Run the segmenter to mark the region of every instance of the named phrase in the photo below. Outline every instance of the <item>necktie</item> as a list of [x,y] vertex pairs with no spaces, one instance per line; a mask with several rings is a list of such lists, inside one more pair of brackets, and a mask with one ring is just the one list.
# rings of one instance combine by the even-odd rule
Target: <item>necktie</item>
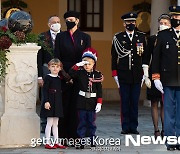
[[129,34],[129,37],[132,42],[132,34]]
[[55,44],[56,33],[52,33],[52,36],[53,48]]
[[176,29],[176,34],[179,39],[179,34],[180,34],[178,29],[177,31]]

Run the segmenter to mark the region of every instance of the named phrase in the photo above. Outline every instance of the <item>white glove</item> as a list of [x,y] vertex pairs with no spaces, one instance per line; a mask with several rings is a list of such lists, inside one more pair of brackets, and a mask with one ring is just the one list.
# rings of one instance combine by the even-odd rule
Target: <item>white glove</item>
[[142,66],[144,74],[143,77],[141,84],[141,88],[145,80],[146,87],[147,86],[149,88],[151,88],[151,82],[149,78],[147,77],[149,77],[149,73],[148,70],[149,66],[144,64]]
[[102,104],[101,103],[97,103],[95,110],[97,114],[101,109]]
[[160,80],[159,79],[155,79],[157,80],[154,80],[155,87],[163,94],[164,93],[162,84]]
[[114,79],[119,89],[120,86],[119,84],[118,77],[116,76],[114,76]]
[[147,77],[145,77],[145,83],[148,88],[151,88],[151,80]]
[[148,88],[151,88],[151,80],[147,77],[143,75],[143,78],[141,84],[141,88],[145,80],[145,83]]
[[78,66],[84,66],[85,64],[89,64],[89,62],[87,61],[82,61],[78,63],[76,63],[76,66],[80,67]]
[[149,66],[144,64],[142,66],[144,74],[145,77],[149,77],[149,73],[148,70]]

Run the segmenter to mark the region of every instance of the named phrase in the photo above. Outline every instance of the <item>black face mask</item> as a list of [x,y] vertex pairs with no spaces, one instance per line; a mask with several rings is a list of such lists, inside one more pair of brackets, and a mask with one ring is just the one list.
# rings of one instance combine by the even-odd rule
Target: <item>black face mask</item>
[[129,31],[133,31],[135,28],[135,24],[131,24],[133,23],[129,24],[126,24],[126,29]]
[[178,27],[180,24],[180,20],[172,18],[171,21],[171,26],[174,28]]
[[66,23],[67,29],[71,29],[76,25],[75,22],[66,21]]

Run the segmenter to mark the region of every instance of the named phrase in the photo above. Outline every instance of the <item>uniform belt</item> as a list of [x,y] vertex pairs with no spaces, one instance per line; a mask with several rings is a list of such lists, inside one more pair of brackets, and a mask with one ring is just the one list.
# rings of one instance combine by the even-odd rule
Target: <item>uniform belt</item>
[[79,95],[84,96],[86,98],[96,97],[96,93],[85,92],[80,90],[79,93]]
[[46,63],[44,63],[43,66],[48,67],[48,64]]

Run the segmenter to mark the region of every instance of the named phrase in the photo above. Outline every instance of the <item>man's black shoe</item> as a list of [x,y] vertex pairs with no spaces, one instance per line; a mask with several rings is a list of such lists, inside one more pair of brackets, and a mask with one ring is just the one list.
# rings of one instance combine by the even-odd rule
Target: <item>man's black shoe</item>
[[176,146],[172,145],[168,145],[167,148],[168,151],[174,151],[176,148]]
[[44,134],[45,133],[45,129],[42,129],[41,132],[42,133]]
[[81,146],[77,146],[76,149],[84,149],[84,145],[79,145]]
[[91,147],[96,147],[96,145],[95,144],[91,144]]
[[121,133],[122,134],[128,134],[130,132],[126,130],[122,130]]
[[136,130],[132,130],[128,133],[133,134],[138,134],[140,133]]
[[180,150],[180,145],[176,145],[176,149],[179,150]]

